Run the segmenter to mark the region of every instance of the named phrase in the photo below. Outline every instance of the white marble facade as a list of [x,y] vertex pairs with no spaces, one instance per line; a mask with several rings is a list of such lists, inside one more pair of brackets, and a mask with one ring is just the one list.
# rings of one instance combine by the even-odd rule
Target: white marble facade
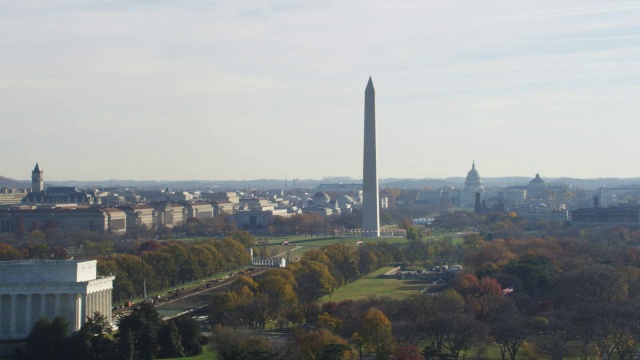
[[69,321],[71,331],[78,331],[87,318],[97,311],[111,321],[113,276],[97,277],[97,264],[95,260],[85,261],[63,260],[20,260],[0,262],[0,339],[18,339],[27,337],[36,321],[42,316],[51,319],[60,315]]

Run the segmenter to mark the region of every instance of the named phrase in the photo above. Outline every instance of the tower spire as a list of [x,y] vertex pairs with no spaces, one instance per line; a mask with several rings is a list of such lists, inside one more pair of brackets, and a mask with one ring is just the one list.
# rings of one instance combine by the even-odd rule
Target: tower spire
[[379,192],[377,172],[377,157],[375,115],[375,91],[371,77],[370,77],[365,90],[364,139],[363,174],[362,224],[363,236],[378,237],[380,232],[379,217]]
[[33,171],[32,172],[32,192],[42,192],[44,189],[43,176],[43,172],[39,167],[39,163],[36,163],[36,164]]

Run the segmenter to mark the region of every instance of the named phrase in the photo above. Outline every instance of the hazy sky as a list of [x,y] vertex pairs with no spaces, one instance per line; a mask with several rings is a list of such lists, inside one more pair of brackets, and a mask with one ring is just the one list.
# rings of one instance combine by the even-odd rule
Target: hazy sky
[[221,179],[362,177],[364,91],[369,75],[373,78],[377,96],[378,168],[379,177],[442,177],[466,175],[473,159],[482,177],[518,175],[552,177],[640,177],[640,166],[635,161],[640,153],[640,1],[506,1],[376,1],[343,1],[75,0],[0,0],[0,153],[0,175],[26,180],[37,161],[45,172],[45,180],[160,179]]

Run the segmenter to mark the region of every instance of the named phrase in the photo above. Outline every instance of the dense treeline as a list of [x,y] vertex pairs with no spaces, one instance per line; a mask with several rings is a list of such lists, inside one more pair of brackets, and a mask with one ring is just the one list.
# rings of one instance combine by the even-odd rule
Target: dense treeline
[[130,254],[115,254],[98,258],[98,272],[102,275],[112,274],[116,276],[114,281],[113,296],[114,302],[138,296],[143,293],[143,276],[146,281],[147,291],[160,290],[194,280],[201,279],[235,268],[245,266],[250,263],[250,254],[246,249],[255,243],[254,237],[246,233],[240,232],[223,239],[206,239],[198,240],[188,243],[173,241],[161,244],[152,240],[143,243]]
[[[308,252],[299,262],[286,269],[269,270],[263,277],[254,280],[238,279],[231,289],[217,297],[210,311],[212,320],[220,324],[213,338],[213,345],[223,360],[257,353],[272,359],[353,359],[373,352],[379,359],[486,358],[488,349],[495,349],[502,359],[633,359],[640,334],[640,265],[639,230],[619,227],[597,227],[583,228],[561,224],[525,224],[512,215],[481,216],[466,214],[457,225],[453,214],[436,224],[444,228],[447,221],[457,228],[479,230],[467,234],[461,242],[431,240],[416,234],[402,250],[392,246],[350,248],[346,251],[340,244]],[[374,298],[364,301],[329,302],[318,305],[318,299],[342,284],[355,280],[362,272],[362,260],[369,256],[359,252],[366,248],[378,250],[377,258],[420,265],[444,259],[459,258],[464,264],[464,270],[456,275],[448,289],[435,296],[419,294],[400,300]],[[260,329],[276,320],[279,328],[287,324],[308,324],[292,331],[292,336],[277,342],[265,342],[260,337],[240,336],[231,329],[244,328]],[[497,237],[496,234],[513,234],[518,236]]]
[[44,359],[57,360],[146,360],[157,358],[172,358],[202,354],[202,345],[207,342],[202,337],[198,323],[190,317],[180,317],[163,322],[154,306],[149,303],[143,303],[136,306],[130,315],[122,318],[118,321],[118,332],[113,335],[111,326],[105,317],[96,312],[77,333],[69,335],[69,323],[59,316],[51,320],[44,318],[39,319],[27,339],[24,351],[18,349],[17,358],[27,360],[40,360]]
[[[90,258],[98,258],[98,275],[115,275],[113,294],[114,302],[143,295],[143,276],[149,291],[160,290],[194,280],[202,279],[227,270],[244,266],[250,263],[250,254],[246,249],[255,245],[255,238],[247,232],[237,231],[222,239],[200,239],[188,243],[177,241],[160,242],[149,240],[139,244],[132,243],[121,253],[114,253],[109,241],[94,242],[86,239],[83,252],[91,253]],[[27,259],[66,259],[70,256],[63,247],[50,248],[46,243],[24,245],[20,250],[8,244],[0,242],[0,261]],[[94,256],[98,254],[106,254],[101,256]]]

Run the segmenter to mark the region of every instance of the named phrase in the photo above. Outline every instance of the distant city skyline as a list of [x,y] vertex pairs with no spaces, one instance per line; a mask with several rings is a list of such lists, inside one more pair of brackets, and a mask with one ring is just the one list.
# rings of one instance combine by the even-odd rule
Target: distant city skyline
[[45,181],[125,179],[144,180],[189,180],[318,179],[335,176],[362,176],[362,89],[370,75],[375,79],[377,100],[378,178],[433,178],[464,177],[474,160],[482,178],[513,176],[556,178],[640,177],[640,169],[632,164],[640,139],[640,3],[620,1],[452,2],[428,1],[307,2],[281,1],[206,2],[185,0],[139,1],[102,0],[0,1],[0,115],[3,127],[1,176],[27,181],[36,162],[45,170]]

